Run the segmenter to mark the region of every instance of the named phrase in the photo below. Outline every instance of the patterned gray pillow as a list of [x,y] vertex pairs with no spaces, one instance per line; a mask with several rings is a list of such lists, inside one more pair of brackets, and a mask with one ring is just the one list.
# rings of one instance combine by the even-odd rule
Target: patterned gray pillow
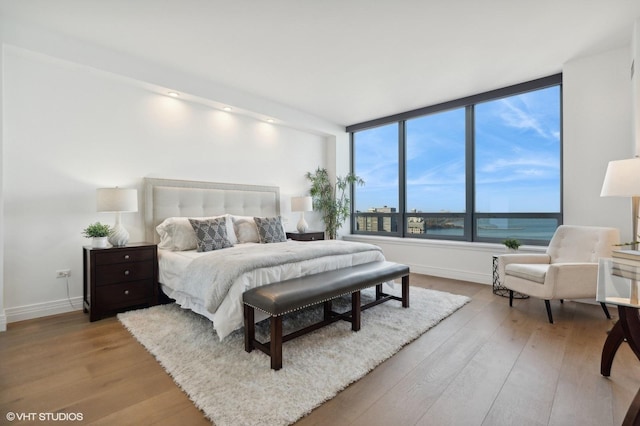
[[277,217],[266,217],[262,218],[258,217],[254,217],[254,220],[257,226],[260,243],[270,243],[283,242],[287,241],[280,215]]
[[196,247],[198,252],[204,252],[226,248],[234,246],[228,238],[226,227],[226,217],[220,217],[220,218],[204,220],[188,219],[195,232],[197,243]]

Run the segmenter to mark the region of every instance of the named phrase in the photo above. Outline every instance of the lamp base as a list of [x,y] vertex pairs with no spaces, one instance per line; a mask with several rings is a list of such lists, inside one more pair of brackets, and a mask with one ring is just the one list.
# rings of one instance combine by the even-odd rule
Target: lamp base
[[128,242],[129,238],[129,234],[123,226],[118,223],[111,229],[109,235],[108,240],[111,245],[115,247],[120,247],[125,246]]
[[307,223],[304,218],[304,213],[302,213],[300,219],[297,224],[297,231],[300,233],[305,233],[309,228]]
[[631,250],[638,250],[638,241],[640,237],[638,234],[638,224],[640,205],[640,197],[636,196],[632,196],[632,232],[633,232],[632,236],[632,240]]

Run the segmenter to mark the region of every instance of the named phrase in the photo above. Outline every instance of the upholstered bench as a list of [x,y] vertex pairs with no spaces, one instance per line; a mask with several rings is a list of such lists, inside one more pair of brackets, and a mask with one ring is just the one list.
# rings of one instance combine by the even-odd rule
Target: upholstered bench
[[[255,347],[270,356],[272,369],[279,370],[282,366],[282,343],[312,331],[341,319],[351,322],[353,331],[358,331],[361,326],[361,311],[389,300],[400,300],[404,308],[409,308],[409,266],[383,261],[363,264],[288,280],[250,289],[243,294],[244,312],[244,332],[245,350],[250,353]],[[324,303],[324,316],[323,320],[287,335],[282,336],[282,319],[284,314],[319,304]],[[262,311],[270,316],[270,342],[262,343],[255,339],[255,309]],[[332,299],[351,294],[351,311],[343,313],[335,313],[331,308]],[[398,278],[402,278],[402,298],[382,292],[382,284]],[[376,295],[373,301],[361,306],[360,290],[376,286]]]

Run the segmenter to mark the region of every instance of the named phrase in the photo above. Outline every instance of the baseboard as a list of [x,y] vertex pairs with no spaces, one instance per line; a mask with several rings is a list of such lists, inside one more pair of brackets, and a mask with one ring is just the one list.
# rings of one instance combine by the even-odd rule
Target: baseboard
[[422,265],[408,264],[410,271],[414,273],[439,277],[483,284],[492,285],[493,281],[493,278],[492,274],[485,274],[466,271],[442,268]]
[[6,331],[7,329],[7,318],[3,309],[0,312],[0,332]]
[[37,318],[64,313],[81,310],[83,305],[83,298],[80,296],[70,299],[73,307],[70,304],[68,299],[64,299],[36,304],[21,306],[10,308],[5,308],[5,331],[6,329],[6,324],[14,322]]

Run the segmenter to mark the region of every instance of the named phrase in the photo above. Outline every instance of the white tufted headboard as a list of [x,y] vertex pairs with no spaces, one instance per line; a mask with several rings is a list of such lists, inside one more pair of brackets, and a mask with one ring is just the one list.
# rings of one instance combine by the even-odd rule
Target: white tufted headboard
[[280,214],[280,204],[279,187],[271,186],[248,185],[204,182],[150,178],[144,178],[145,203],[144,208],[145,234],[146,241],[159,243],[159,237],[155,229],[162,221],[169,217],[202,217],[228,214],[251,216],[276,216]]

